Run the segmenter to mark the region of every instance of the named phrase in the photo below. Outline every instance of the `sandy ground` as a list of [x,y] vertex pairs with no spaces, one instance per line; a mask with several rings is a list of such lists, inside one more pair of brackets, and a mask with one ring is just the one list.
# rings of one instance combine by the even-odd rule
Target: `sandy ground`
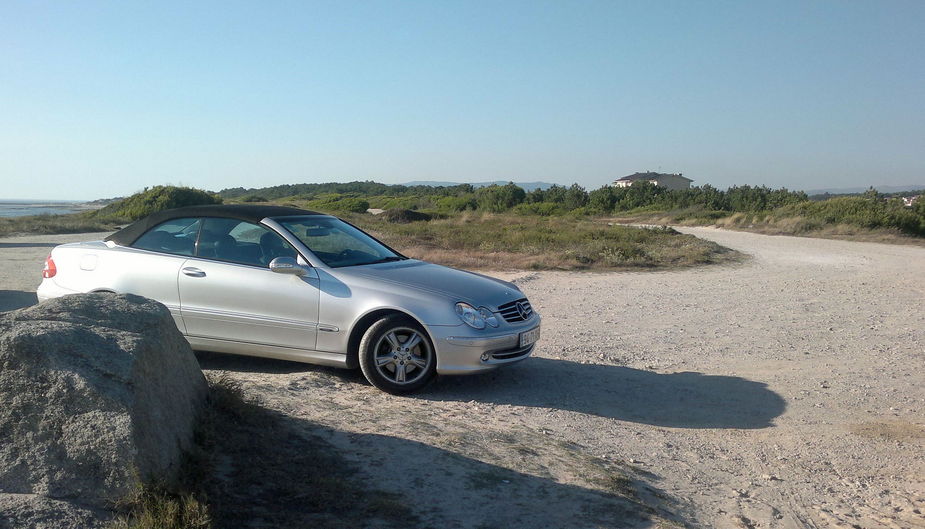
[[[394,397],[377,392],[356,373],[286,362],[202,354],[203,369],[227,371],[298,426],[323,436],[359,466],[376,487],[405,496],[424,527],[641,527],[796,528],[800,527],[925,528],[925,248],[790,237],[775,237],[705,228],[682,228],[684,232],[710,239],[751,256],[743,264],[654,273],[497,273],[519,283],[544,317],[543,338],[532,359],[486,375],[442,378],[416,397]],[[0,311],[33,303],[42,260],[53,243],[94,238],[84,235],[0,238]]]

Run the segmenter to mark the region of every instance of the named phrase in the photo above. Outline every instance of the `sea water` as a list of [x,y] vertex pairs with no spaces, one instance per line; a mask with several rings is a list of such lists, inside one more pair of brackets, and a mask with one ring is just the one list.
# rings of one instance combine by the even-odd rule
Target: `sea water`
[[71,201],[51,201],[29,200],[20,200],[0,199],[0,217],[14,217],[49,214],[53,215],[73,213],[87,209],[81,202]]

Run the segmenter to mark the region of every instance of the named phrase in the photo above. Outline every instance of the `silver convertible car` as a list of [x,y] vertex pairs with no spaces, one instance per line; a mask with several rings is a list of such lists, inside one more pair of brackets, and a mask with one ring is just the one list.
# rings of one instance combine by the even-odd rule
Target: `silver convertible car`
[[55,247],[46,261],[38,296],[42,300],[69,294],[105,291],[136,294],[157,300],[169,308],[179,329],[195,349],[249,355],[352,368],[360,367],[370,383],[387,392],[404,393],[423,387],[437,374],[476,374],[529,357],[540,335],[540,317],[516,285],[493,278],[407,258],[356,227],[333,216],[287,207],[242,205],[190,206],[159,212],[126,227],[101,241],[66,244]]

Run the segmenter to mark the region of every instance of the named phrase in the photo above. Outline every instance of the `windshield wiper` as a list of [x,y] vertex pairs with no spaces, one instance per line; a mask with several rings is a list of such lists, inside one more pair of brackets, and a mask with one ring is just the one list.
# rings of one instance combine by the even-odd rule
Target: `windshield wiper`
[[389,256],[378,260],[369,262],[363,264],[376,264],[388,262],[398,261],[407,259],[406,257],[394,256]]

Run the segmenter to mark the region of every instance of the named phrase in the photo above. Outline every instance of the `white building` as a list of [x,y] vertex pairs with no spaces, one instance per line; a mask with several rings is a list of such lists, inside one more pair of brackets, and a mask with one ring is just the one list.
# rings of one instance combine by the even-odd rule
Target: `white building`
[[628,187],[638,181],[647,181],[653,184],[672,190],[690,189],[690,185],[693,180],[683,177],[681,173],[677,174],[667,174],[651,172],[639,173],[637,172],[614,181],[613,185],[617,187]]

